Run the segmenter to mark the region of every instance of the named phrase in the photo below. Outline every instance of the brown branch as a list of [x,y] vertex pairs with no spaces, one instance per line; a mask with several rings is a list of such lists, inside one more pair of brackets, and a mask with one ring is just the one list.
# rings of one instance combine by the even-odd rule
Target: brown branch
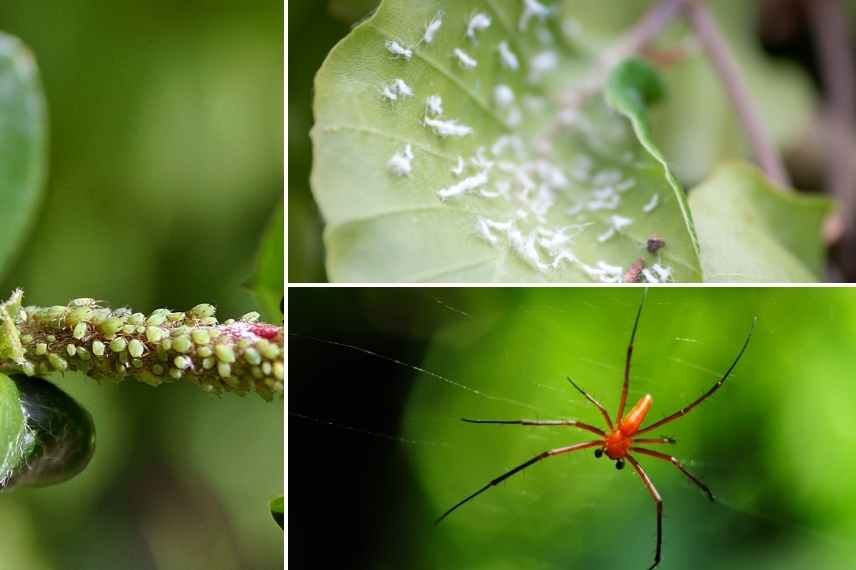
[[753,108],[750,95],[715,21],[702,1],[694,0],[687,3],[688,18],[696,34],[725,88],[745,129],[755,158],[768,177],[780,186],[789,187],[790,181],[782,161],[770,138],[767,130]]

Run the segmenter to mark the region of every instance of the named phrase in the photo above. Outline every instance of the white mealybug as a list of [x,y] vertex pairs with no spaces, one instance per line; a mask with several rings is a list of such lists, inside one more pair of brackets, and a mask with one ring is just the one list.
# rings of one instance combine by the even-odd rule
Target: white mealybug
[[507,68],[513,71],[517,70],[519,67],[519,62],[517,56],[513,53],[508,44],[507,41],[503,40],[497,46],[502,64]]
[[435,16],[426,26],[424,34],[422,39],[425,43],[430,44],[433,42],[434,37],[436,33],[442,25],[443,11],[439,11]]
[[437,116],[442,115],[443,111],[442,102],[442,98],[438,95],[430,95],[426,100],[426,115]]
[[489,16],[483,13],[477,13],[470,19],[468,23],[466,35],[470,40],[475,41],[475,36],[476,32],[486,29],[490,26],[491,20]]
[[529,81],[539,81],[544,74],[552,70],[558,65],[559,59],[558,54],[554,51],[548,50],[537,54],[529,60],[530,68]]
[[466,125],[459,123],[454,120],[444,120],[427,117],[424,118],[424,124],[430,128],[438,135],[442,137],[462,137],[473,133],[473,129]]
[[498,106],[505,107],[514,102],[515,98],[512,89],[508,85],[500,84],[494,88],[494,98]]
[[456,177],[462,175],[465,169],[465,163],[463,158],[459,155],[456,166],[451,169],[451,173]]
[[649,213],[653,211],[657,206],[659,202],[659,194],[655,193],[651,197],[646,204],[644,204],[642,209],[645,214]]
[[413,93],[412,89],[405,83],[403,79],[396,78],[393,83],[399,94],[403,97],[412,97]]
[[488,176],[486,171],[482,171],[473,176],[466,178],[458,183],[448,187],[440,189],[437,193],[441,200],[460,195],[472,190],[480,188],[486,185],[488,181]]
[[413,155],[411,145],[407,144],[403,152],[395,153],[390,159],[387,164],[389,170],[394,174],[400,176],[409,176],[412,170],[412,165]]
[[405,47],[398,42],[394,40],[388,40],[384,43],[386,48],[394,57],[399,57],[407,61],[409,61],[412,57],[413,53],[412,49]]
[[454,48],[453,53],[456,58],[461,66],[466,69],[473,69],[477,66],[477,62],[475,59],[459,48]]
[[550,8],[542,4],[536,0],[524,0],[524,10],[521,15],[519,22],[519,30],[524,31],[527,29],[529,22],[533,16],[537,17],[543,22],[546,17],[550,15]]

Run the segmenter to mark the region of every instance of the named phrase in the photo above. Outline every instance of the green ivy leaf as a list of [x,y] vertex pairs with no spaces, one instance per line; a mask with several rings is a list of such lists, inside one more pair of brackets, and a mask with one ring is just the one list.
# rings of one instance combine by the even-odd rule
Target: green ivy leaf
[[[413,3],[402,0],[385,0],[377,11],[334,48],[316,78],[312,189],[326,222],[327,270],[334,281],[620,281],[628,267],[639,258],[658,264],[676,281],[700,281],[701,273],[688,212],[682,194],[644,128],[643,108],[610,110],[600,92],[568,111],[567,98],[578,90],[591,68],[590,59],[569,44],[554,10],[542,15],[525,3],[502,3],[473,0]],[[646,252],[646,241],[655,234],[668,244],[654,256]],[[442,21],[428,43],[425,30],[440,17]],[[431,95],[441,98],[443,107],[426,105]],[[613,104],[623,98],[616,92]]]
[[712,282],[805,282],[816,281],[822,277],[825,249],[821,234],[823,221],[833,208],[833,202],[827,198],[801,195],[776,189],[754,166],[735,163],[721,167],[706,181],[690,192],[690,202],[700,240],[705,281]]
[[47,165],[47,122],[44,97],[42,92],[37,66],[30,51],[17,38],[0,33],[0,276],[7,267],[12,257],[21,245],[22,239],[33,217],[43,189]]
[[265,320],[272,323],[280,322],[283,316],[280,310],[281,301],[284,294],[284,251],[283,247],[284,239],[284,217],[282,204],[279,204],[265,231],[259,246],[256,265],[256,272],[251,285]]
[[283,495],[270,501],[270,505],[269,505],[272,516],[277,524],[282,528],[284,528],[284,500]]

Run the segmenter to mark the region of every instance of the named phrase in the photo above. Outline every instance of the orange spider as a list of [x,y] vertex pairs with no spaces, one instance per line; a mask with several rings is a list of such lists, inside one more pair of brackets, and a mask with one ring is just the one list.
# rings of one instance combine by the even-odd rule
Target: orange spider
[[465,422],[487,424],[514,424],[532,426],[573,426],[596,434],[600,437],[595,440],[549,450],[542,453],[496,478],[443,513],[436,521],[437,524],[458,508],[483,492],[537,462],[543,459],[584,449],[596,447],[595,457],[601,458],[604,454],[615,462],[616,469],[623,469],[625,459],[631,464],[656,503],[657,535],[654,561],[649,570],[658,566],[661,560],[663,500],[649,477],[630,451],[670,462],[699,487],[713,501],[714,497],[709,488],[700,480],[688,471],[676,457],[638,446],[638,444],[673,444],[677,441],[670,437],[644,438],[637,437],[684,416],[714,393],[726,380],[741,358],[749,343],[757,319],[753,319],[749,332],[735,359],[721,378],[703,395],[676,412],[640,429],[651,407],[654,398],[648,394],[644,395],[628,413],[624,415],[628,391],[631,360],[638,325],[647,293],[646,289],[637,311],[626,355],[623,386],[614,424],[604,406],[569,378],[572,385],[600,411],[608,427],[607,431],[576,420],[476,420],[463,418]]

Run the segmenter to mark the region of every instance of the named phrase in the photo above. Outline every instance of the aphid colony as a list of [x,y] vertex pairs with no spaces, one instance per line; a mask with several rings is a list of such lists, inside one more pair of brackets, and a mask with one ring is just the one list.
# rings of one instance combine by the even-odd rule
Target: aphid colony
[[14,297],[2,307],[5,315],[14,319],[14,330],[6,326],[1,334],[17,336],[23,358],[16,363],[27,374],[46,374],[58,371],[79,370],[94,378],[121,380],[130,375],[151,385],[180,380],[190,381],[210,392],[256,392],[267,400],[283,391],[283,332],[281,327],[258,322],[258,313],[248,313],[238,320],[230,319],[220,323],[215,316],[215,308],[208,304],[200,304],[185,312],[158,309],[147,315],[126,308],[112,309],[101,306],[99,302],[88,298],[75,299],[65,306],[35,307],[15,307]]
[[[519,134],[503,134],[488,148],[480,147],[469,157],[458,156],[449,173],[458,179],[436,190],[435,194],[441,201],[462,200],[466,195],[502,203],[509,216],[498,218],[493,203],[489,208],[493,215],[476,215],[474,233],[492,245],[508,247],[529,266],[545,274],[570,265],[594,280],[605,282],[637,281],[664,282],[671,279],[671,268],[660,263],[659,255],[652,265],[626,263],[624,267],[609,263],[603,259],[588,263],[578,258],[572,248],[574,238],[592,226],[600,227],[591,241],[602,245],[624,234],[635,221],[626,207],[622,207],[623,195],[636,186],[636,180],[615,168],[595,170],[593,159],[584,152],[574,156],[568,172],[550,160],[552,142],[544,136],[531,142],[539,157],[533,159]],[[535,19],[543,25],[536,31],[539,41],[547,48],[531,56],[526,62],[525,84],[536,84],[559,65],[559,56],[550,46],[554,40],[543,24],[552,14],[550,8],[535,0],[524,0],[518,26],[524,32]],[[523,124],[523,110],[533,113],[535,119],[549,113],[547,98],[529,93],[518,97],[510,84],[498,83],[492,90],[493,107],[488,102],[485,108],[510,130]],[[472,47],[494,54],[503,68],[512,73],[523,70],[521,61],[506,39],[489,46],[481,36],[493,24],[492,17],[482,11],[467,16],[461,39]],[[425,95],[421,124],[442,139],[459,139],[475,134],[473,127],[445,114],[443,100],[437,92]],[[396,39],[385,40],[385,48],[393,58],[409,62],[422,44],[433,44],[446,23],[444,13],[440,10],[425,26],[422,38],[412,47]],[[398,148],[387,161],[386,168],[390,174],[403,178],[414,176],[419,170],[418,144]],[[597,131],[585,116],[578,114],[563,121],[568,127],[577,129],[590,147],[608,155],[612,154],[595,135]],[[401,78],[396,78],[381,88],[382,98],[391,104],[421,95]],[[465,74],[471,72],[480,65],[476,55],[465,46],[452,48],[449,56]],[[638,210],[641,217],[651,214],[660,204],[661,194],[652,191]],[[625,124],[620,120],[609,126],[618,136],[607,136],[620,142],[625,136]],[[625,151],[615,158],[630,168],[637,162],[633,153]],[[587,191],[568,193],[586,186],[592,188]],[[571,199],[571,208],[560,203]]]

